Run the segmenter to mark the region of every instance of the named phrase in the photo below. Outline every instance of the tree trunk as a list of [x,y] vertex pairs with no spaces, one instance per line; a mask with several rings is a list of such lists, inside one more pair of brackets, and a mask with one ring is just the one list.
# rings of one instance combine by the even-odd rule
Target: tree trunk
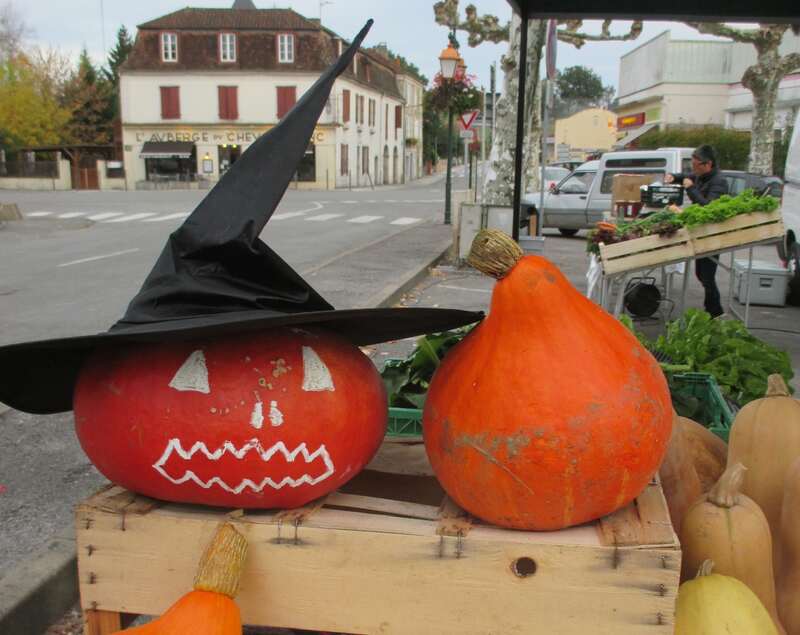
[[[498,100],[496,107],[496,132],[493,140],[485,182],[485,202],[494,205],[512,205],[514,174],[514,157],[516,141],[516,113],[518,94],[518,62],[520,58],[521,19],[515,13],[512,18],[508,51],[501,61],[504,77],[503,97]],[[527,141],[523,156],[523,192],[538,187],[539,148],[540,144],[539,98],[539,69],[545,33],[545,22],[537,20],[529,20],[528,41],[526,101],[526,112],[525,121],[528,129],[524,135]]]
[[775,116],[775,105],[777,98],[779,85],[784,73],[778,48],[781,41],[780,37],[762,37],[755,44],[757,51],[757,63],[746,70],[742,79],[743,85],[751,91],[753,96],[753,115],[748,171],[758,174],[772,175]]

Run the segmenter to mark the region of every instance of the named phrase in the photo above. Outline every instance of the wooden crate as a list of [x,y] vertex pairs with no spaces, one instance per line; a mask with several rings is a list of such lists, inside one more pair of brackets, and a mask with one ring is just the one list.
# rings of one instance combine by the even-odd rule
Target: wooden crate
[[681,555],[659,482],[654,480],[633,504],[599,521],[556,532],[525,532],[500,529],[472,519],[444,496],[427,463],[421,442],[386,442],[375,460],[343,490],[300,510],[242,512],[156,502],[114,486],[80,503],[76,513],[81,603],[87,617],[87,635],[104,635],[119,627],[122,614],[159,614],[191,587],[197,561],[219,522],[231,518],[248,538],[249,548],[238,602],[246,624],[352,633],[443,634],[519,633],[640,635],[672,632]]
[[714,253],[728,248],[761,242],[773,238],[778,239],[784,235],[785,231],[780,210],[769,213],[756,213],[739,215],[721,223],[709,224],[690,229],[689,233],[696,256]]
[[610,275],[627,271],[633,271],[689,259],[694,256],[694,251],[689,233],[686,229],[681,228],[671,236],[665,237],[654,235],[608,245],[600,243],[600,257],[604,273]]

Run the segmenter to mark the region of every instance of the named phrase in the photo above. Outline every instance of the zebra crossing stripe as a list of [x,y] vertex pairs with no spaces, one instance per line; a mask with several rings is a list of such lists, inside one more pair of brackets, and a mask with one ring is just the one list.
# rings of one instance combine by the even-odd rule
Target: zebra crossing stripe
[[307,221],[325,221],[344,216],[344,214],[334,213],[329,213],[325,214],[321,214],[316,216],[312,216],[305,219]]
[[48,216],[53,214],[53,212],[47,211],[36,211],[38,212],[33,212],[26,215],[29,217],[43,217]]
[[383,216],[376,216],[364,215],[366,216],[361,216],[350,219],[346,222],[357,223],[368,223],[383,218]]
[[157,217],[143,219],[143,222],[158,222],[176,219],[183,218],[187,217],[191,212],[180,212],[178,213],[174,213],[163,216],[155,216]]
[[390,224],[395,225],[408,225],[416,223],[421,221],[423,219],[412,217],[400,217],[391,222]]
[[139,220],[153,216],[157,215],[151,211],[146,213],[140,213],[122,216],[120,217],[111,219],[105,222],[111,223],[126,222],[135,220]]
[[93,215],[87,218],[94,221],[100,221],[122,215],[121,213],[117,212],[104,212],[106,213],[101,213]]
[[297,211],[295,212],[289,212],[273,214],[270,220],[280,220],[302,216],[307,213],[303,211]]

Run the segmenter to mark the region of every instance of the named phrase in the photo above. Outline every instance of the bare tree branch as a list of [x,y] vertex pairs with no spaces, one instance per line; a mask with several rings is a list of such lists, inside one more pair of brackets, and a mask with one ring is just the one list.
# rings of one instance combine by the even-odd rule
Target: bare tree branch
[[751,29],[747,30],[730,27],[722,23],[698,22],[684,22],[689,26],[695,29],[701,33],[723,37],[726,37],[739,42],[756,43],[760,35],[760,29]]
[[600,34],[591,34],[578,31],[582,25],[582,21],[578,20],[572,20],[570,21],[565,21],[566,29],[559,29],[557,32],[558,39],[574,46],[580,49],[587,41],[626,41],[638,38],[642,31],[642,21],[634,21],[628,33],[617,35],[611,35],[610,30],[611,20],[605,20],[602,25]]

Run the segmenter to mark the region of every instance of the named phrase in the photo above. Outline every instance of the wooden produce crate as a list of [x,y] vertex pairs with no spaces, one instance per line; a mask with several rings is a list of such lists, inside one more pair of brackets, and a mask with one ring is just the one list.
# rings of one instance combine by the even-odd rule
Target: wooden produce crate
[[779,210],[771,213],[763,213],[741,214],[721,223],[702,225],[688,230],[696,256],[715,253],[722,250],[737,246],[743,246],[768,240],[772,238],[777,239],[781,238],[785,233],[781,212]]
[[671,236],[663,237],[656,235],[648,236],[608,245],[600,243],[600,257],[604,273],[610,275],[629,271],[633,271],[694,258],[694,251],[689,233],[685,228],[681,228]]
[[446,498],[430,470],[421,442],[387,441],[374,461],[343,490],[299,510],[246,512],[161,503],[112,486],[79,504],[76,514],[81,603],[87,618],[87,635],[106,635],[124,623],[124,614],[159,614],[191,587],[198,559],[220,521],[231,520],[248,537],[249,546],[238,601],[246,624],[352,633],[425,635],[511,633],[634,635],[672,633],[681,555],[659,482],[655,479],[633,504],[602,520],[557,532],[526,532],[500,529],[472,519]]

